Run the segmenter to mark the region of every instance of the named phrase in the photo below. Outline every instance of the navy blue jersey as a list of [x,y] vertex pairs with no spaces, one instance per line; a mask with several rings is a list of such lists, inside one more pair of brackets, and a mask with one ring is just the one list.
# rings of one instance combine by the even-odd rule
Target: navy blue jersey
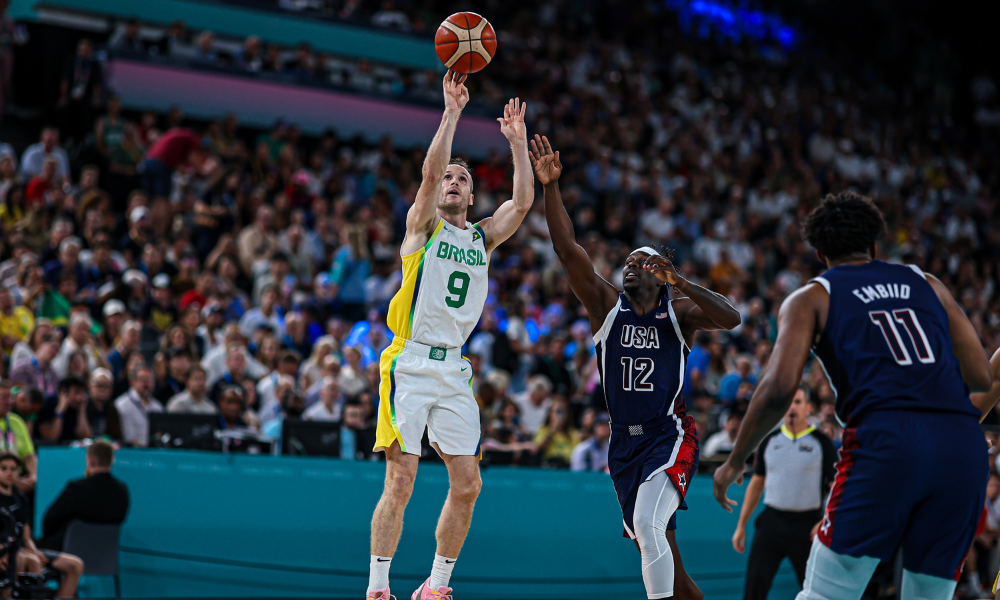
[[895,265],[876,260],[864,265],[843,265],[835,267],[813,280],[824,286],[830,296],[829,311],[824,331],[814,351],[822,364],[836,395],[836,414],[844,424],[872,410],[906,410],[962,413],[977,417],[981,414],[971,404],[968,388],[963,380],[959,363],[953,352],[947,313],[922,271],[913,265]]
[[681,393],[687,350],[670,298],[662,297],[657,308],[643,316],[637,314],[624,295],[620,293],[618,302],[608,314],[602,327],[594,337],[601,378],[611,422],[624,425],[637,425],[684,412],[685,406]]

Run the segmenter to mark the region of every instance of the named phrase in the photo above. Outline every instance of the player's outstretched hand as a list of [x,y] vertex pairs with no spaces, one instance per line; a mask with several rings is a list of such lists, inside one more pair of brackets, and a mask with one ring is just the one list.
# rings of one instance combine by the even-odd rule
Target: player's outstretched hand
[[457,110],[461,111],[466,105],[469,100],[469,93],[464,83],[468,79],[468,74],[459,74],[449,70],[445,75],[443,81],[443,89],[446,109],[451,110]]
[[728,460],[715,471],[714,478],[713,493],[716,499],[723,508],[728,512],[734,512],[732,507],[738,504],[735,500],[729,499],[727,493],[729,488],[734,482],[738,485],[742,485],[743,479],[743,469],[741,465],[739,468],[733,466]]
[[643,269],[654,274],[659,280],[674,286],[679,284],[681,279],[674,266],[671,260],[664,256],[656,255],[652,255],[643,263]]
[[524,119],[527,104],[520,102],[519,98],[509,99],[508,104],[504,106],[504,116],[497,119],[501,126],[501,131],[511,144],[517,141],[526,141],[526,130]]
[[529,158],[534,169],[538,179],[542,185],[546,185],[551,182],[558,180],[561,174],[562,166],[560,161],[559,152],[553,152],[547,137],[536,134],[530,144]]

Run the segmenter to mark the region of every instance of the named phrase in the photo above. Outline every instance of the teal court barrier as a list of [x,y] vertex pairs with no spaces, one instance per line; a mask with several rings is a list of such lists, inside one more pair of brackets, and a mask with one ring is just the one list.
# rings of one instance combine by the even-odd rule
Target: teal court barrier
[[[367,585],[370,517],[383,488],[384,464],[326,459],[236,455],[183,451],[125,449],[119,452],[113,472],[129,486],[132,506],[121,539],[122,594],[132,598],[230,597],[296,597],[359,598]],[[468,599],[595,599],[644,597],[638,553],[633,543],[623,537],[619,507],[608,475],[496,467],[483,470],[483,487],[470,532],[452,580],[458,597]],[[710,600],[740,600],[746,559],[732,550],[730,541],[737,515],[723,512],[711,497],[711,477],[698,476],[688,491],[689,510],[680,514],[678,536],[686,566]],[[434,551],[434,527],[448,487],[444,466],[422,463],[407,512],[403,536],[391,570],[395,594],[406,598],[429,573]],[[69,480],[83,476],[84,449],[41,447],[35,528],[40,532],[43,513]],[[790,600],[799,588],[787,564],[778,576],[771,599]],[[84,578],[81,597],[107,597],[113,590],[109,578]]]

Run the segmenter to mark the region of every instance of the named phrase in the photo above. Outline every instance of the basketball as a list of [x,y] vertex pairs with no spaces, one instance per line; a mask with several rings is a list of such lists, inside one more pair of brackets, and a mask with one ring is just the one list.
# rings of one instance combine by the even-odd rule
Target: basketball
[[478,72],[487,66],[493,58],[497,46],[496,33],[488,21],[480,15],[470,12],[458,12],[447,18],[439,27],[435,36],[435,44],[437,55],[441,62],[452,71],[465,74]]

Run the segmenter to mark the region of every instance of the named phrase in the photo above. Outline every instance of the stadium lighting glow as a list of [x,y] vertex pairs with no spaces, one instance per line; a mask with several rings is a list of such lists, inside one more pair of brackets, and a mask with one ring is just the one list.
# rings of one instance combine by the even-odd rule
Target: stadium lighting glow
[[682,29],[703,39],[707,39],[719,36],[739,41],[745,37],[758,42],[774,41],[786,48],[793,46],[799,38],[796,30],[776,14],[736,5],[719,0],[665,0],[664,4],[669,9],[677,13]]

